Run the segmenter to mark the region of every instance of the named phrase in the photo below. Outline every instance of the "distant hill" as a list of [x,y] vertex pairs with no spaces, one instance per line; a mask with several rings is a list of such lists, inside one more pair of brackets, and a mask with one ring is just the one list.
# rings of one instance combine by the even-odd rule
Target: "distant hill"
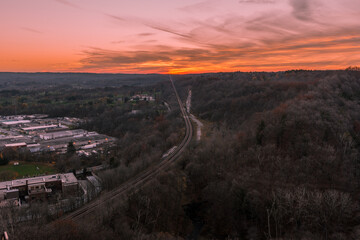
[[41,89],[52,87],[68,85],[72,87],[79,88],[113,87],[117,87],[126,85],[131,86],[144,86],[151,85],[158,82],[168,80],[167,75],[153,74],[106,74],[84,73],[12,73],[4,72],[0,74],[0,89],[5,89],[28,90],[40,88]]

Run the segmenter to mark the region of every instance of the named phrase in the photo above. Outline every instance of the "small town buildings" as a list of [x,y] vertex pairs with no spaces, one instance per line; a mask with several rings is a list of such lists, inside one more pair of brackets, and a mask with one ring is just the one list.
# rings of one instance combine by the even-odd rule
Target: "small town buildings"
[[92,143],[94,144],[89,144],[85,145],[80,148],[81,149],[85,150],[86,149],[91,149],[96,148],[97,144],[98,143]]
[[79,187],[78,181],[74,174],[72,173],[61,174],[62,192],[64,196],[74,195],[77,191],[78,191]]
[[38,126],[26,127],[22,128],[22,130],[28,133],[30,132],[42,130],[48,130],[57,128],[60,126],[56,125],[52,124],[53,125],[42,125]]
[[116,139],[111,137],[93,132],[89,132],[83,129],[69,129],[75,127],[83,121],[77,118],[44,118],[48,116],[37,115],[24,115],[0,116],[0,150],[7,148],[12,148],[33,153],[47,152],[66,153],[69,142],[73,142],[78,151],[94,149],[101,151],[104,145],[110,145],[116,141]]
[[40,152],[41,150],[41,145],[39,143],[35,143],[33,144],[27,144],[27,147],[30,151],[32,153]]
[[80,129],[76,129],[78,130],[59,131],[55,132],[50,132],[39,134],[39,137],[42,139],[46,140],[62,138],[67,137],[71,137],[79,135],[82,136],[87,133],[85,132],[87,131]]
[[138,94],[136,95],[135,95],[131,97],[131,101],[155,101],[154,97],[146,94]]
[[8,205],[11,201],[17,204],[20,204],[22,200],[26,202],[39,201],[46,201],[54,193],[60,193],[64,196],[70,196],[74,195],[78,192],[79,186],[77,179],[73,173],[66,173],[64,174],[57,174],[37,177],[20,179],[10,181],[0,182],[0,206],[4,206]]

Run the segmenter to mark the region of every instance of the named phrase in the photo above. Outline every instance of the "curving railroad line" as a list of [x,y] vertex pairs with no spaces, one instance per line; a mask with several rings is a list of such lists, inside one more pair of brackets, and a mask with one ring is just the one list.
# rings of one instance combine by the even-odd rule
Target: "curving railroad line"
[[110,203],[115,200],[119,198],[119,197],[139,188],[147,183],[154,177],[162,171],[165,170],[175,162],[179,158],[190,142],[192,138],[193,132],[193,128],[191,122],[187,113],[184,108],[174,84],[171,76],[169,76],[170,80],[176,96],[181,112],[183,116],[186,127],[186,132],[184,138],[178,147],[170,154],[166,158],[162,159],[159,163],[148,168],[139,174],[122,184],[118,187],[110,191],[100,195],[98,198],[78,209],[59,219],[64,220],[77,220],[85,216],[90,214],[100,207]]

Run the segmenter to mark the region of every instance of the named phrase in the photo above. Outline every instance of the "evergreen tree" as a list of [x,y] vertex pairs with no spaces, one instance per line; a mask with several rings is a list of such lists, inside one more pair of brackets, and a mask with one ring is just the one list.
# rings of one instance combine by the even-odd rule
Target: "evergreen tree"
[[69,142],[67,148],[67,153],[70,154],[74,154],[76,151],[76,149],[73,142]]
[[6,157],[1,153],[0,154],[0,165],[7,165],[9,162],[8,158]]

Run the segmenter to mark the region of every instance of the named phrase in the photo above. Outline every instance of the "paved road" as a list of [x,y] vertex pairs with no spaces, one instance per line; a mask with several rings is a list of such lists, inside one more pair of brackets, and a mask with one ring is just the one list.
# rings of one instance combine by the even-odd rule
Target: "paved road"
[[119,201],[119,197],[122,197],[129,193],[130,191],[138,189],[151,181],[151,179],[161,172],[168,168],[179,158],[190,142],[192,138],[193,132],[193,128],[188,115],[180,99],[174,84],[171,76],[169,76],[173,88],[180,108],[183,116],[186,128],[185,136],[180,145],[176,149],[176,150],[157,164],[150,167],[113,190],[101,194],[98,198],[60,219],[64,220],[69,219],[76,220],[84,217],[90,214],[99,208],[106,205],[111,203],[113,201]]

